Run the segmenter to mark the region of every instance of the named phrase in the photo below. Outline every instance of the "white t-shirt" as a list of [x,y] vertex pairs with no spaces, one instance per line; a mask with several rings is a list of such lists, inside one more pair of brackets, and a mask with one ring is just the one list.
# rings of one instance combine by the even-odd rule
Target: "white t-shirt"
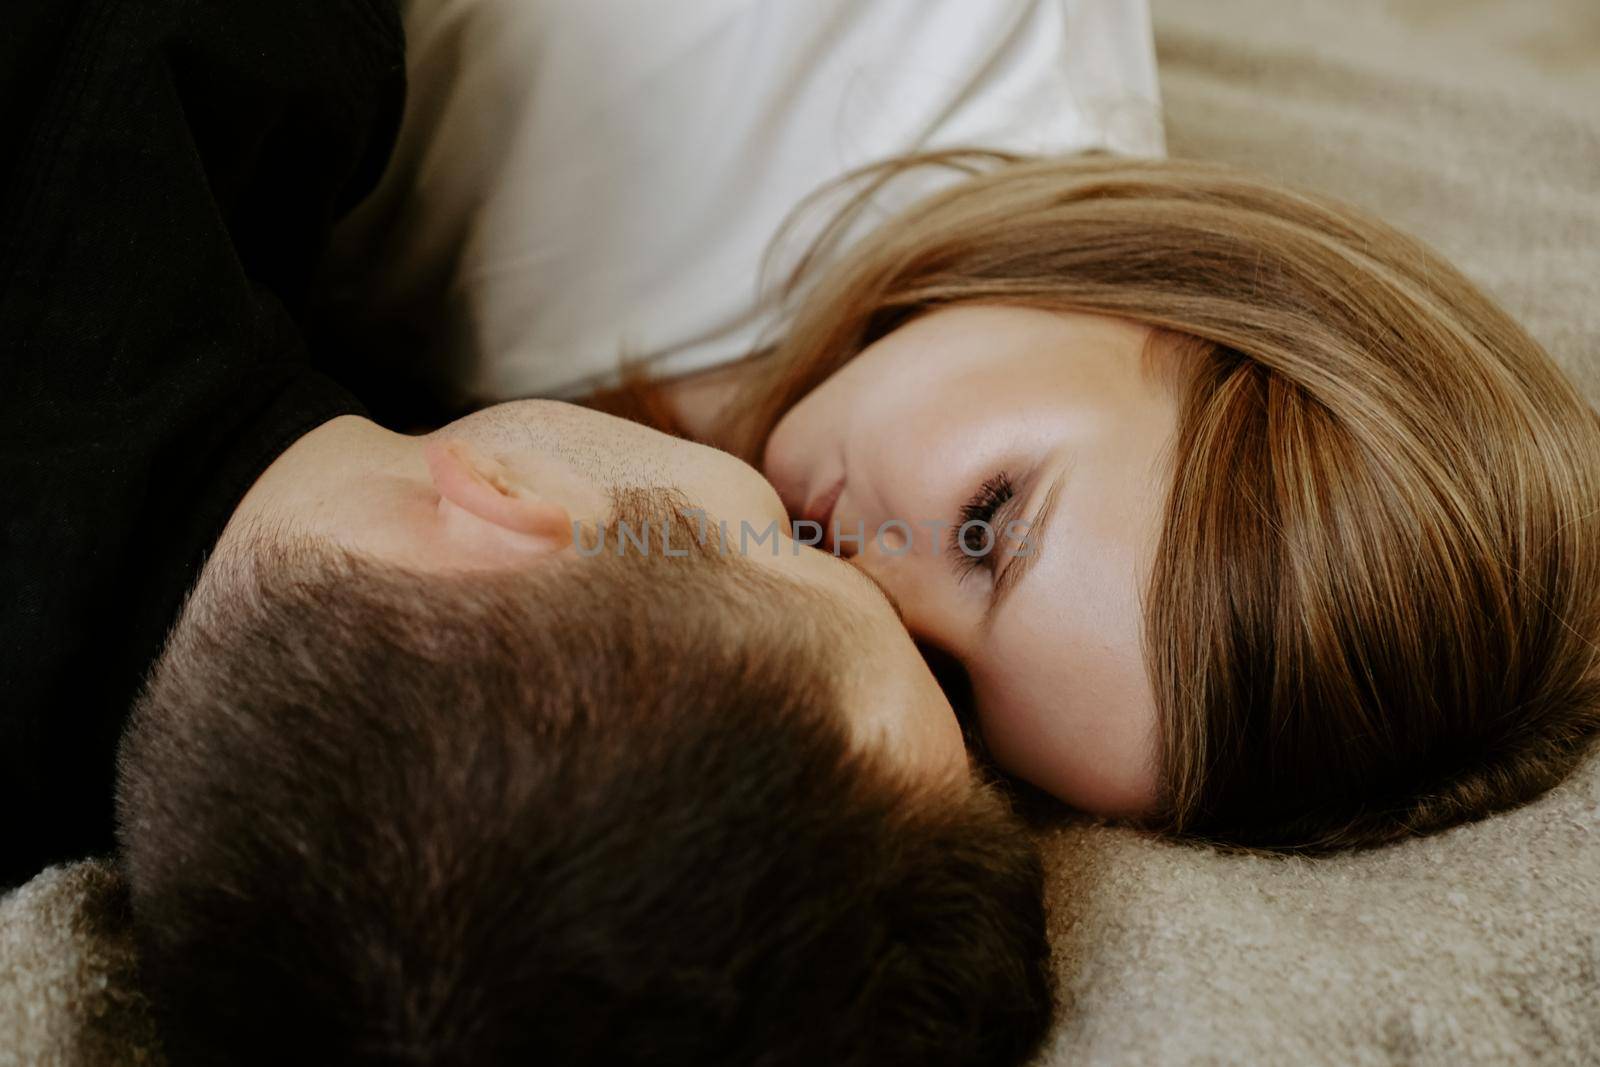
[[[1145,0],[411,0],[406,12],[410,90],[397,152],[377,192],[340,230],[326,279],[334,301],[357,317],[406,336],[391,357],[447,392],[480,400],[572,395],[613,380],[623,358],[648,360],[651,374],[669,377],[738,359],[773,331],[772,312],[756,303],[763,255],[787,214],[810,192],[855,166],[908,151],[966,145],[1053,154],[1099,147],[1131,155],[1161,155],[1163,146],[1153,46]],[[930,168],[925,175],[895,183],[873,203],[878,217],[959,174]],[[821,213],[783,247],[796,255],[826,216]]]

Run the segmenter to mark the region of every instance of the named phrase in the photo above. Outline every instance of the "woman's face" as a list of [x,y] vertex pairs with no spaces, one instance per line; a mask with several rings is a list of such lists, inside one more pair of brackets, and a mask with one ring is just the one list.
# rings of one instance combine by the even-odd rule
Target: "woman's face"
[[1126,815],[1149,811],[1156,800],[1156,713],[1142,650],[1142,601],[1169,480],[1164,458],[1176,430],[1177,396],[1166,368],[1145,358],[1148,327],[1108,316],[964,304],[924,314],[871,345],[787,412],[768,441],[762,466],[792,516],[821,522],[838,549],[894,596],[914,637],[955,657],[967,671],[984,740],[999,765],[1083,810]]

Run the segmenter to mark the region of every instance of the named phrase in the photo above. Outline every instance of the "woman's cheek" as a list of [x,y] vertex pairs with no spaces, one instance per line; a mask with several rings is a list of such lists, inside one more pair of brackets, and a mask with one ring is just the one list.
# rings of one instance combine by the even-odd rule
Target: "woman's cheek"
[[780,420],[764,448],[760,465],[761,473],[773,484],[791,512],[805,504],[804,497],[814,479],[814,469],[828,452],[824,432],[814,424],[809,412],[797,407]]

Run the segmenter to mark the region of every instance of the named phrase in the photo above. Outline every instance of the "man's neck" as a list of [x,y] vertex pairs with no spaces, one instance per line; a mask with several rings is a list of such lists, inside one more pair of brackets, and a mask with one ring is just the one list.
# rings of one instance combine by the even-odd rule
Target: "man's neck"
[[331,506],[363,470],[376,471],[392,460],[396,450],[408,440],[359,415],[343,415],[318,425],[287,448],[263,471],[238,503],[222,537],[253,521],[268,524],[285,515],[310,516],[321,508]]

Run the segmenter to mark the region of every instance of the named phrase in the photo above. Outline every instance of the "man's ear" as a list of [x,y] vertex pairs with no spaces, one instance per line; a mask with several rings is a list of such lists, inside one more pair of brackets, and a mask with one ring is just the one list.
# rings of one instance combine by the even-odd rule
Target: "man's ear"
[[514,563],[517,559],[549,555],[565,549],[572,541],[572,519],[565,505],[542,495],[537,488],[516,482],[502,465],[477,451],[469,443],[457,439],[425,440],[423,450],[435,490],[439,493],[440,533],[447,551],[484,564]]

